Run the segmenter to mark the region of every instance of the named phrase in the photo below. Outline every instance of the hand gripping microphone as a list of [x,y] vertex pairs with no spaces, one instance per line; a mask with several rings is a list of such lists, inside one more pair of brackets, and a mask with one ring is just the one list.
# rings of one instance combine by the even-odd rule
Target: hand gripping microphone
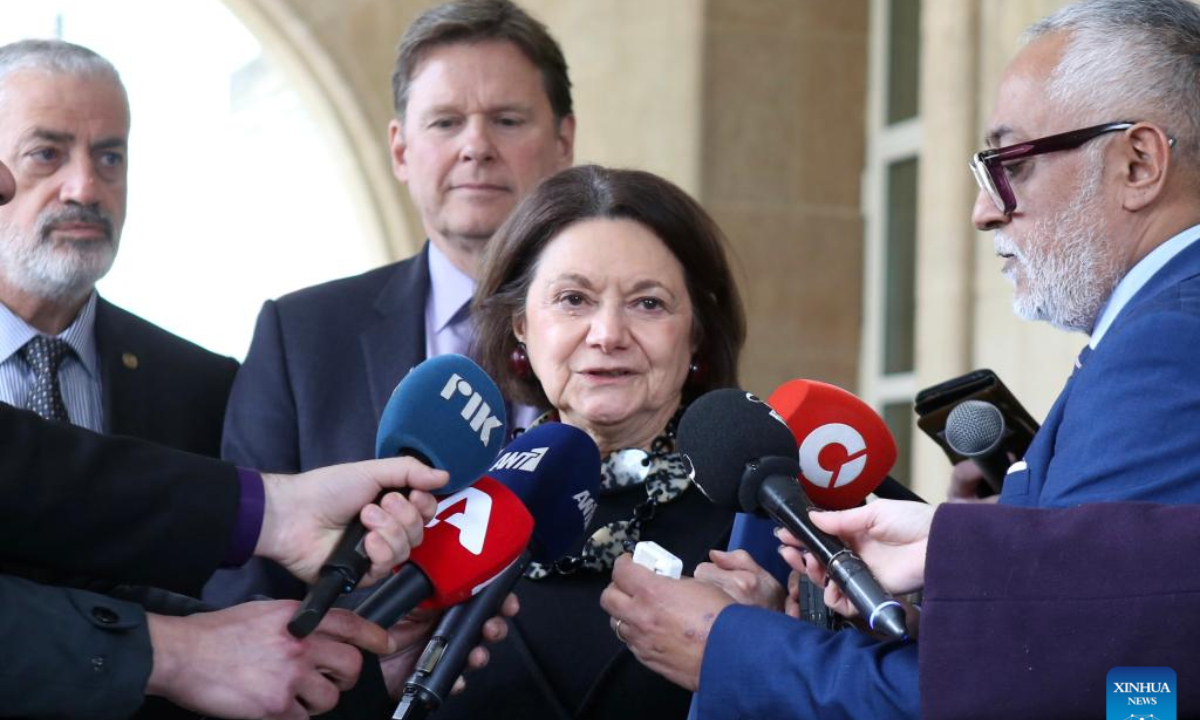
[[833,510],[847,509],[859,506],[872,491],[890,498],[924,502],[920,497],[887,475],[897,459],[897,446],[885,422],[870,406],[853,394],[833,385],[817,381],[797,379],[784,383],[768,398],[768,404],[777,411],[792,432],[799,447],[800,479],[805,493],[816,507]]
[[379,584],[375,591],[355,609],[357,614],[384,627],[389,627],[418,606],[429,609],[439,609],[459,603],[477,592],[521,556],[531,537],[534,520],[517,495],[496,480],[485,476],[473,485],[441,500],[435,517],[426,527],[423,542],[413,550],[408,562],[398,567],[394,574]]
[[[383,411],[376,438],[376,458],[410,456],[433,468],[446,470],[450,476],[448,483],[440,492],[445,495],[457,493],[475,481],[493,460],[507,438],[506,413],[500,390],[484,371],[466,357],[450,354],[429,359],[412,369],[394,390]],[[338,596],[351,591],[359,582],[370,564],[361,543],[367,531],[356,518],[347,528],[342,538],[320,570],[318,578],[288,626],[289,632],[296,637],[305,637],[314,630]]]
[[530,559],[548,564],[579,548],[594,515],[600,480],[600,460],[598,448],[588,435],[577,428],[559,423],[549,423],[533,428],[519,436],[503,451],[488,473],[511,489],[525,504],[534,518],[533,534],[526,553],[477,595],[447,611],[431,638],[408,681],[394,717],[408,720],[426,716],[440,707],[465,667],[469,652],[478,643],[484,622],[498,613],[505,597],[522,575]]
[[947,417],[944,433],[947,444],[957,453],[974,461],[979,468],[985,480],[996,494],[1001,491],[1007,471],[1011,464],[1006,450],[1002,444],[1007,429],[1003,413],[992,403],[981,400],[965,400],[954,407]]
[[695,401],[681,418],[677,438],[679,449],[691,463],[694,481],[711,501],[722,507],[771,517],[795,535],[825,565],[830,575],[873,629],[895,638],[907,638],[904,608],[881,587],[866,565],[837,538],[820,531],[807,516],[811,506],[796,478],[801,473],[796,442],[791,430],[776,411],[751,394],[734,388],[712,391]]

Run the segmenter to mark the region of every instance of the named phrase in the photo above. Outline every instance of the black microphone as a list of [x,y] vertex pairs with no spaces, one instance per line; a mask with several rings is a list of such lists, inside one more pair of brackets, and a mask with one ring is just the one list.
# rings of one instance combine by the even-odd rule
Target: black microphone
[[531,553],[527,550],[508,568],[495,578],[478,594],[446,611],[417,662],[413,673],[407,681],[404,692],[393,718],[405,720],[416,720],[426,717],[442,705],[467,662],[468,655],[478,642],[483,626],[490,617],[496,615],[505,598],[523,574],[532,558]]
[[908,637],[903,606],[881,587],[864,562],[835,537],[818,529],[807,515],[812,506],[797,480],[800,470],[797,444],[791,430],[773,409],[751,394],[734,388],[711,391],[694,402],[681,418],[677,435],[678,447],[692,465],[692,478],[709,499],[716,505],[759,515],[769,515],[796,536],[826,567],[828,573],[874,630],[901,640]]
[[878,487],[873,491],[878,498],[885,499],[907,501],[928,504],[926,500],[909,488],[888,474],[883,480]]
[[1007,429],[1003,413],[992,403],[981,400],[966,400],[955,406],[948,415],[944,431],[946,442],[957,453],[973,460],[979,468],[985,480],[995,493],[1000,493],[1011,461],[1002,443]]

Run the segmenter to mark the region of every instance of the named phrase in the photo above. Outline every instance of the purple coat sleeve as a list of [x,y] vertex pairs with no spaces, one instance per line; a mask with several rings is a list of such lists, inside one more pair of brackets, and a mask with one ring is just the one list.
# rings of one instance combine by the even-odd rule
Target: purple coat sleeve
[[[945,505],[935,514],[927,557],[925,594],[919,646],[922,717],[929,719],[1104,717],[1107,672],[1116,666],[1166,666],[1175,669],[1180,688],[1200,687],[1200,550],[1200,505],[1165,506],[1142,503],[1111,503],[1052,510],[966,505]],[[1179,717],[1200,716],[1200,693],[1178,693]]]

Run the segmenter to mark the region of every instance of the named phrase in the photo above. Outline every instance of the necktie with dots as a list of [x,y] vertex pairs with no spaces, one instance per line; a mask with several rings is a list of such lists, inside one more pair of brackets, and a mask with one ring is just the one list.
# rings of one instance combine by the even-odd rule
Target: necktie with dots
[[34,372],[34,383],[27,401],[27,408],[45,419],[62,422],[69,422],[69,417],[62,397],[58,374],[59,369],[64,359],[73,351],[68,343],[60,339],[39,335],[24,345],[19,353]]

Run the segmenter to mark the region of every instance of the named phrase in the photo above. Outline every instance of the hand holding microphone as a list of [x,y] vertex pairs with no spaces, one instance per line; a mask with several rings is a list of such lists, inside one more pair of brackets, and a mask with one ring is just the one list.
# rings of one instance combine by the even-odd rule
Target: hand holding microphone
[[[873,569],[875,576],[885,590],[898,595],[913,592],[923,588],[926,547],[935,508],[926,504],[900,501],[880,500],[862,507],[841,511],[811,513],[810,518],[820,530],[840,538]],[[802,552],[803,544],[784,528],[777,535],[784,544],[783,557],[793,569],[803,573],[818,587],[825,586],[825,602],[832,609],[845,616],[852,617],[858,613],[846,595],[834,584],[826,584],[827,572],[810,553]]]
[[[867,620],[872,629],[896,638],[905,638],[904,608],[880,587],[865,564],[837,539],[819,530],[808,517],[810,503],[796,478],[803,471],[824,481],[825,503],[846,503],[848,487],[860,476],[871,459],[860,436],[848,449],[850,455],[834,473],[821,464],[816,467],[801,467],[806,453],[798,448],[792,429],[776,411],[747,392],[728,388],[709,393],[692,404],[681,420],[678,435],[679,448],[692,463],[695,481],[709,499],[722,507],[769,515],[798,537],[821,562]],[[807,437],[826,442],[820,431],[835,439],[850,441],[854,436],[833,423],[825,423]]]
[[[442,492],[453,494],[470,485],[492,461],[505,440],[507,431],[504,404],[498,388],[482,369],[464,356],[442,355],[428,360],[415,367],[395,389],[384,410],[377,435],[376,452],[378,457],[412,457],[426,465],[448,471],[449,481]],[[339,596],[354,589],[370,565],[363,543],[367,529],[356,521],[350,525],[320,570],[317,579],[287,629],[296,637],[303,637],[310,633]]]
[[[490,469],[487,481],[497,482],[522,503],[532,517],[532,527],[521,547],[520,557],[498,572],[478,593],[447,611],[418,661],[416,670],[407,682],[395,718],[421,718],[436,710],[446,699],[467,664],[470,650],[475,647],[487,620],[496,614],[531,559],[548,564],[579,547],[593,514],[600,481],[600,458],[596,444],[579,428],[551,422],[529,430],[507,446]],[[484,540],[484,546],[493,541],[490,529]]]

